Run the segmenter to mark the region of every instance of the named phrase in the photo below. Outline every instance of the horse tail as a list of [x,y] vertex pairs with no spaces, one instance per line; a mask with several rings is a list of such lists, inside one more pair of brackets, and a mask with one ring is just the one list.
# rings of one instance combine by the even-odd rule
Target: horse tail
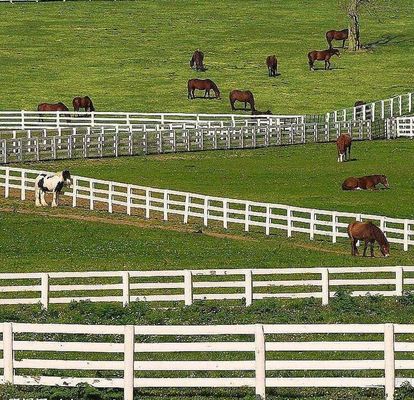
[[188,99],[192,98],[191,97],[192,84],[192,80],[189,80],[187,85],[188,91]]
[[190,61],[190,68],[193,68],[194,66],[194,55],[193,55]]

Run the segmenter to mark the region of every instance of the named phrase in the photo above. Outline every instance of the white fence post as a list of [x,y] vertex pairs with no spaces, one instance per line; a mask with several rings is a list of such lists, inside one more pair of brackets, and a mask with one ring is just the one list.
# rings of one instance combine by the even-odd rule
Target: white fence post
[[77,178],[75,177],[73,177],[72,184],[72,207],[76,207],[77,203]]
[[322,305],[328,305],[329,303],[329,299],[330,295],[329,290],[329,268],[328,270],[327,268],[322,270],[321,275],[321,279],[322,299]]
[[131,185],[127,185],[127,194],[126,198],[127,206],[127,215],[131,215],[131,210],[132,196],[131,198],[132,193],[132,189]]
[[151,190],[147,189],[145,191],[145,218],[148,219],[150,218],[150,191]]
[[336,243],[337,239],[337,217],[336,213],[332,213],[332,242],[335,243]]
[[9,197],[10,187],[9,188],[10,182],[10,169],[11,168],[7,167],[5,169],[5,198],[7,198]]
[[395,382],[395,360],[394,337],[394,325],[389,323],[384,325],[384,351],[385,373],[385,400],[394,400]]
[[291,208],[289,207],[287,207],[287,236],[290,237],[292,236],[292,227],[291,212]]
[[395,286],[395,295],[398,296],[402,296],[403,294],[404,279],[403,275],[404,271],[403,267],[396,267],[395,276],[396,281]]
[[403,245],[404,247],[404,251],[408,251],[409,239],[409,221],[410,220],[406,219],[404,221],[404,241]]
[[124,307],[128,306],[130,302],[130,276],[128,271],[124,271],[122,274],[122,287],[123,305]]
[[93,180],[90,180],[89,183],[89,202],[90,210],[93,210],[94,208],[94,193],[93,195],[94,189],[94,184]]
[[310,215],[310,223],[309,227],[310,231],[310,240],[314,240],[315,230],[315,210],[311,210]]
[[111,182],[109,182],[108,187],[108,212],[111,213],[113,212],[113,202],[112,204],[113,198],[113,183]]
[[168,210],[169,196],[167,191],[164,191],[163,200],[163,220],[166,221],[168,220]]
[[245,271],[244,276],[245,274],[245,305],[247,306],[251,306],[253,301],[253,274],[251,269]]
[[256,398],[259,400],[265,400],[266,396],[266,357],[265,350],[266,352],[265,343],[265,339],[263,325],[257,323],[255,333],[255,380]]
[[183,220],[184,224],[186,224],[188,223],[189,213],[190,199],[190,195],[187,193],[185,196],[184,212],[184,216]]
[[250,213],[250,205],[247,201],[246,203],[245,206],[245,229],[244,227],[245,232],[247,232],[249,231]]
[[135,344],[135,327],[132,325],[126,325],[124,328],[124,400],[134,400],[134,366]]
[[25,171],[21,171],[21,200],[25,200],[26,198],[26,192],[25,188],[26,182],[26,173]]
[[49,281],[49,276],[47,273],[43,273],[41,277],[41,306],[45,309],[47,310],[49,305],[49,288],[50,290]]
[[4,377],[4,381],[13,384],[14,382],[14,368],[13,339],[13,324],[9,322],[5,322],[3,325],[3,347]]
[[185,270],[184,275],[184,295],[185,305],[192,305],[193,301],[193,291],[192,272],[189,270]]

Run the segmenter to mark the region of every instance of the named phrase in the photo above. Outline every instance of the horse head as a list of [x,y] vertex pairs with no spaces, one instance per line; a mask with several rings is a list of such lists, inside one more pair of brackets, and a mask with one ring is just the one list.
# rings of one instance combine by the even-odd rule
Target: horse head
[[381,175],[380,178],[380,184],[381,182],[384,186],[384,187],[388,189],[389,187],[389,185],[387,177],[385,175]]
[[388,240],[386,240],[386,242],[384,244],[380,245],[380,250],[384,257],[389,257],[390,255],[390,246]]
[[71,175],[69,171],[67,170],[63,170],[61,174],[64,184],[65,185],[68,187],[70,187],[72,182],[71,181]]
[[336,56],[340,57],[340,53],[338,49],[330,49],[332,55],[338,55]]

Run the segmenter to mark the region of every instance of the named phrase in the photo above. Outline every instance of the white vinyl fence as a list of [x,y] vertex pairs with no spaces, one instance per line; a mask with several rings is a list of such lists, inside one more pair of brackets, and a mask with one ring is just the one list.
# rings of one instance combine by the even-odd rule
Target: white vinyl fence
[[5,163],[14,162],[96,157],[117,157],[123,155],[137,155],[224,149],[239,149],[334,141],[342,133],[347,133],[355,140],[372,140],[371,121],[351,121],[350,122],[301,124],[269,125],[252,124],[248,126],[236,127],[223,127],[189,128],[185,126],[161,125],[149,125],[108,128],[84,129],[74,128],[70,130],[60,130],[52,135],[49,130],[35,131],[31,130],[12,133],[13,137],[0,139],[0,162]]
[[253,121],[255,124],[259,119],[263,124],[274,125],[278,125],[288,123],[305,123],[305,115],[264,115],[260,116],[229,114],[197,114],[175,113],[139,113],[117,112],[84,112],[64,111],[58,112],[54,111],[42,112],[21,110],[23,111],[0,111],[0,130],[56,129],[61,128],[82,127],[104,127],[127,126],[145,124],[187,124],[189,128],[205,127],[211,124],[218,126],[247,126]]
[[389,121],[390,128],[389,130],[395,135],[393,136],[401,137],[405,137],[414,138],[414,117],[399,117]]
[[169,326],[31,324],[6,322],[1,324],[3,358],[0,362],[3,373],[0,381],[18,385],[47,386],[62,386],[69,387],[84,383],[100,388],[123,388],[125,400],[133,400],[134,389],[150,388],[192,388],[195,393],[200,388],[239,388],[244,391],[254,389],[261,400],[266,399],[266,389],[286,387],[384,388],[386,400],[394,399],[395,388],[400,387],[404,382],[413,383],[414,325],[387,324],[243,325]]
[[[377,224],[386,235],[390,242],[401,244],[406,252],[414,243],[414,220],[391,218],[384,216],[312,209],[285,205],[217,197],[165,189],[160,189],[77,176],[73,176],[73,183],[71,189],[65,191],[65,196],[70,197],[72,207],[87,207],[92,210],[97,209],[142,216],[146,218],[161,218],[166,221],[172,218],[187,223],[194,221],[201,222],[206,226],[210,224],[221,226],[225,229],[242,226],[246,232],[261,231],[268,235],[275,231],[285,231],[289,238],[296,232],[308,234],[311,240],[316,236],[329,236],[334,244],[338,238],[347,238],[346,229],[350,222],[370,220]],[[34,191],[34,182],[37,175],[44,171],[39,171],[0,166],[0,185],[6,198],[12,195],[19,195],[21,200],[25,200],[28,192]]]
[[106,302],[121,302],[125,307],[132,302],[141,301],[161,303],[170,302],[182,302],[186,305],[191,305],[194,301],[209,300],[244,300],[246,306],[250,306],[254,300],[269,298],[291,299],[306,298],[320,298],[323,305],[327,305],[338,289],[347,289],[352,296],[360,296],[366,294],[388,296],[402,296],[405,291],[409,292],[414,289],[414,266],[392,266],[388,267],[364,267],[360,268],[348,267],[308,268],[186,270],[142,271],[103,271],[69,272],[15,273],[0,273],[0,304],[38,304],[47,309],[50,304],[65,304],[75,301]]
[[390,118],[412,114],[414,111],[413,107],[414,93],[407,93],[399,96],[366,104],[361,106],[348,108],[331,112],[326,114],[326,121],[337,121],[360,120],[358,119],[367,120],[372,120],[372,121],[380,119],[382,120]]

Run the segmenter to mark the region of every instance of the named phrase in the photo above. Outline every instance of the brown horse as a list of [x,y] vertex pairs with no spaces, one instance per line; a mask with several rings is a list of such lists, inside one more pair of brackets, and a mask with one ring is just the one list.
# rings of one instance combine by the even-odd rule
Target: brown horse
[[347,134],[341,134],[337,139],[336,143],[338,155],[338,162],[341,162],[346,161],[347,158],[349,162],[351,152],[352,138]]
[[366,176],[358,178],[354,177],[350,177],[345,180],[342,185],[342,190],[377,190],[376,186],[381,183],[387,190],[389,187],[388,178],[384,175],[369,175],[371,176]]
[[69,109],[61,102],[55,104],[43,103],[39,104],[37,108],[37,111],[69,111]]
[[266,64],[268,69],[268,73],[269,77],[276,77],[277,73],[277,60],[274,54],[273,56],[268,56],[266,60]]
[[95,110],[94,106],[91,99],[87,96],[83,97],[75,97],[72,102],[75,111],[77,112],[82,108],[87,112],[94,112]]
[[215,94],[215,98],[220,99],[220,92],[217,86],[212,80],[208,79],[203,80],[201,79],[190,79],[188,82],[188,98],[191,99],[195,99],[195,97],[194,93],[196,89],[201,90],[205,90],[204,98],[208,97],[209,99],[210,97],[210,91],[213,90]]
[[380,250],[384,257],[388,257],[390,254],[390,248],[389,243],[383,232],[376,225],[371,222],[358,222],[356,221],[349,224],[347,229],[348,235],[351,240],[351,254],[356,257],[358,254],[357,244],[358,240],[364,241],[365,243],[363,254],[364,258],[366,256],[366,252],[369,242],[371,251],[371,257],[374,257],[374,244],[376,240],[379,244]]
[[310,69],[310,70],[314,70],[314,62],[317,61],[324,61],[325,63],[325,70],[330,69],[330,58],[334,55],[338,55],[336,56],[340,57],[340,53],[339,50],[331,48],[331,49],[320,51],[312,51],[308,53],[308,61]]
[[190,67],[197,70],[198,71],[205,71],[205,68],[203,62],[204,57],[204,53],[197,49],[193,54],[191,59],[190,62]]
[[342,48],[344,48],[345,44],[345,41],[348,39],[349,31],[348,29],[344,29],[340,31],[332,30],[326,32],[326,39],[330,48],[332,48],[332,40],[342,40],[343,42]]
[[232,110],[233,111],[237,109],[234,106],[235,101],[245,102],[244,103],[244,108],[246,111],[247,105],[247,103],[249,103],[251,108],[252,113],[255,109],[255,106],[254,97],[251,91],[234,90],[230,92],[229,98]]

